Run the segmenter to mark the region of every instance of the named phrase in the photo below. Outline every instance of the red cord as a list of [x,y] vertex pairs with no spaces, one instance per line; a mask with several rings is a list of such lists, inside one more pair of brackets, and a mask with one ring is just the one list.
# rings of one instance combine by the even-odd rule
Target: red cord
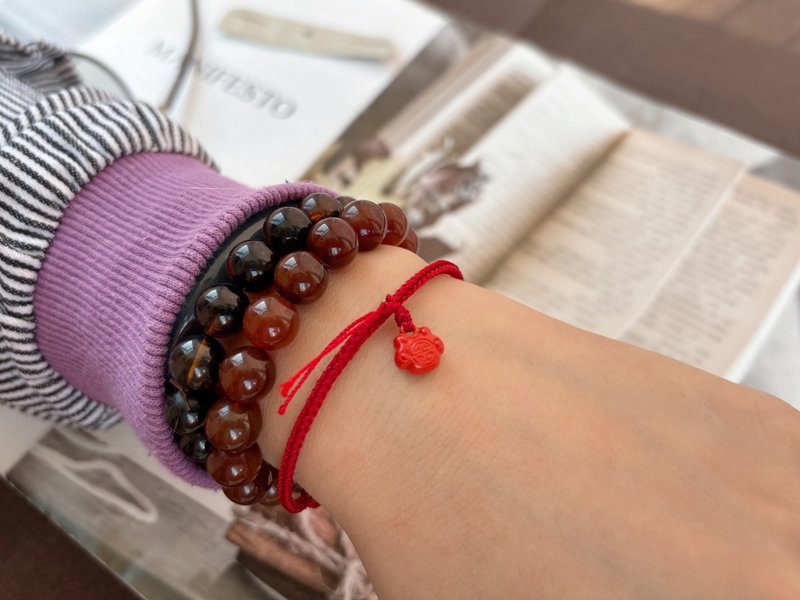
[[294,494],[294,475],[298,458],[308,432],[328,393],[341,373],[367,339],[393,314],[402,336],[417,331],[409,312],[402,304],[429,280],[443,274],[459,279],[464,279],[458,267],[449,261],[440,260],[426,266],[414,275],[393,294],[387,295],[384,301],[374,310],[355,320],[333,339],[319,354],[281,385],[281,394],[285,399],[278,412],[283,416],[288,405],[322,359],[336,348],[342,346],[320,375],[296,420],[286,444],[279,472],[278,484],[279,499],[288,512],[299,512],[308,507],[314,508],[320,505],[306,492],[302,491],[297,498]]

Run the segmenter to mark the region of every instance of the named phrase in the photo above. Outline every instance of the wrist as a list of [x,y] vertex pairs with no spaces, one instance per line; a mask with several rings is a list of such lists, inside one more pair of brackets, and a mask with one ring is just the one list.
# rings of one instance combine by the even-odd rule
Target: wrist
[[[487,299],[483,290],[448,277],[438,277],[430,280],[405,303],[418,326],[428,326],[444,339],[445,346],[453,343],[451,354],[446,351],[439,369],[417,377],[397,368],[393,360],[396,326],[390,320],[369,337],[330,390],[303,447],[295,478],[310,494],[340,518],[360,505],[350,501],[354,496],[383,494],[393,486],[387,486],[387,472],[437,468],[431,452],[441,440],[436,439],[436,429],[448,429],[447,412],[461,411],[463,416],[475,410],[475,406],[449,406],[451,400],[459,404],[458,396],[443,399],[461,369],[456,360],[468,347],[462,341],[476,329],[463,330],[463,307],[477,301],[482,305]],[[301,331],[308,332],[276,356],[276,363],[284,367],[278,371],[276,387],[260,401],[265,421],[259,444],[270,463],[279,465],[289,433],[302,406],[327,361],[318,367],[300,391],[286,414],[279,417],[280,382],[289,378],[353,320],[375,309],[385,298],[425,265],[417,256],[391,248],[382,248],[365,255],[332,280],[324,301],[303,308]],[[415,484],[412,478],[405,479],[397,491],[401,496]],[[448,314],[453,306],[461,306],[456,316]],[[386,507],[392,505],[391,497],[387,497]]]
[[[304,401],[314,384],[316,378],[313,374],[299,391],[296,400],[289,405],[284,415],[278,415],[278,408],[283,400],[280,394],[280,383],[286,380],[302,367],[348,324],[358,317],[374,309],[384,298],[424,265],[424,261],[412,253],[391,246],[381,246],[375,250],[362,254],[349,266],[336,272],[330,279],[324,298],[318,302],[298,307],[301,325],[300,333],[293,343],[286,347],[273,352],[277,366],[276,386],[260,400],[265,418],[260,442],[265,455],[272,464],[279,464],[290,431]],[[330,393],[331,401],[351,407],[352,387],[373,391],[375,386],[374,380],[386,375],[386,365],[395,369],[392,359],[392,339],[397,331],[388,323],[373,336],[381,340],[378,344],[368,341],[342,375]],[[298,469],[298,479],[301,484],[318,479],[318,475],[326,470],[328,460],[318,461],[316,447],[332,445],[341,426],[327,426],[324,412],[334,413],[327,410],[320,413],[320,422],[315,424],[312,436],[324,443],[317,444],[309,438],[310,448],[305,448]],[[362,375],[367,381],[355,380],[349,373],[364,370],[355,363],[364,363],[371,371]],[[322,372],[322,364],[314,373]],[[383,344],[388,335],[388,346]],[[343,397],[341,402],[335,398]]]

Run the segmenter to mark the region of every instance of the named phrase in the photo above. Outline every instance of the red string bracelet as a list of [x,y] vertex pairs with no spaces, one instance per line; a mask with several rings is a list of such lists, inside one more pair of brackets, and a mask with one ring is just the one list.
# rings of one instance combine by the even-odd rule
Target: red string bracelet
[[285,399],[278,411],[283,416],[288,405],[301,387],[324,357],[341,345],[341,347],[320,375],[295,422],[286,444],[281,463],[277,485],[280,502],[288,512],[297,512],[320,505],[306,492],[302,490],[298,495],[294,495],[294,475],[299,455],[310,428],[328,393],[341,373],[367,339],[393,314],[400,331],[394,340],[396,366],[415,374],[425,373],[436,368],[444,349],[443,342],[426,327],[416,327],[408,310],[403,303],[427,282],[438,275],[448,275],[457,279],[463,279],[463,275],[455,264],[444,260],[439,260],[421,269],[392,294],[386,296],[385,300],[374,310],[356,319],[334,338],[319,354],[281,385],[281,394]]

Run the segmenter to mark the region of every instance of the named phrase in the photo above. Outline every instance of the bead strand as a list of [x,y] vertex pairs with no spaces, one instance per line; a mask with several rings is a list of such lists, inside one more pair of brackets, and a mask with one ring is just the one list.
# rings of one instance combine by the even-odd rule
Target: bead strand
[[[223,277],[207,278],[195,301],[193,318],[184,325],[169,355],[165,416],[182,451],[196,463],[205,464],[211,477],[222,486],[227,497],[237,504],[278,503],[278,470],[263,459],[257,440],[263,421],[258,400],[275,386],[275,364],[267,352],[288,346],[299,333],[299,316],[296,306],[314,302],[326,292],[329,271],[349,266],[360,251],[369,251],[384,243],[417,252],[417,238],[402,210],[397,205],[316,193],[303,198],[297,206],[285,205],[271,210],[256,235],[234,245],[226,255]],[[242,332],[250,344],[236,348],[227,354],[218,340]]]

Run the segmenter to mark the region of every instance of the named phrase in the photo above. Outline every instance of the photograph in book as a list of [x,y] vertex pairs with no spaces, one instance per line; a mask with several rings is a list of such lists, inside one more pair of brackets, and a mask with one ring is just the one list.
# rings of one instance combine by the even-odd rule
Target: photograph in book
[[145,598],[279,600],[283,597],[257,578],[237,560],[239,547],[226,541],[226,534],[233,521],[232,517],[224,517],[170,485],[137,462],[128,458],[123,450],[109,446],[98,438],[87,433],[63,429],[53,429],[11,468],[7,476],[31,501]]

